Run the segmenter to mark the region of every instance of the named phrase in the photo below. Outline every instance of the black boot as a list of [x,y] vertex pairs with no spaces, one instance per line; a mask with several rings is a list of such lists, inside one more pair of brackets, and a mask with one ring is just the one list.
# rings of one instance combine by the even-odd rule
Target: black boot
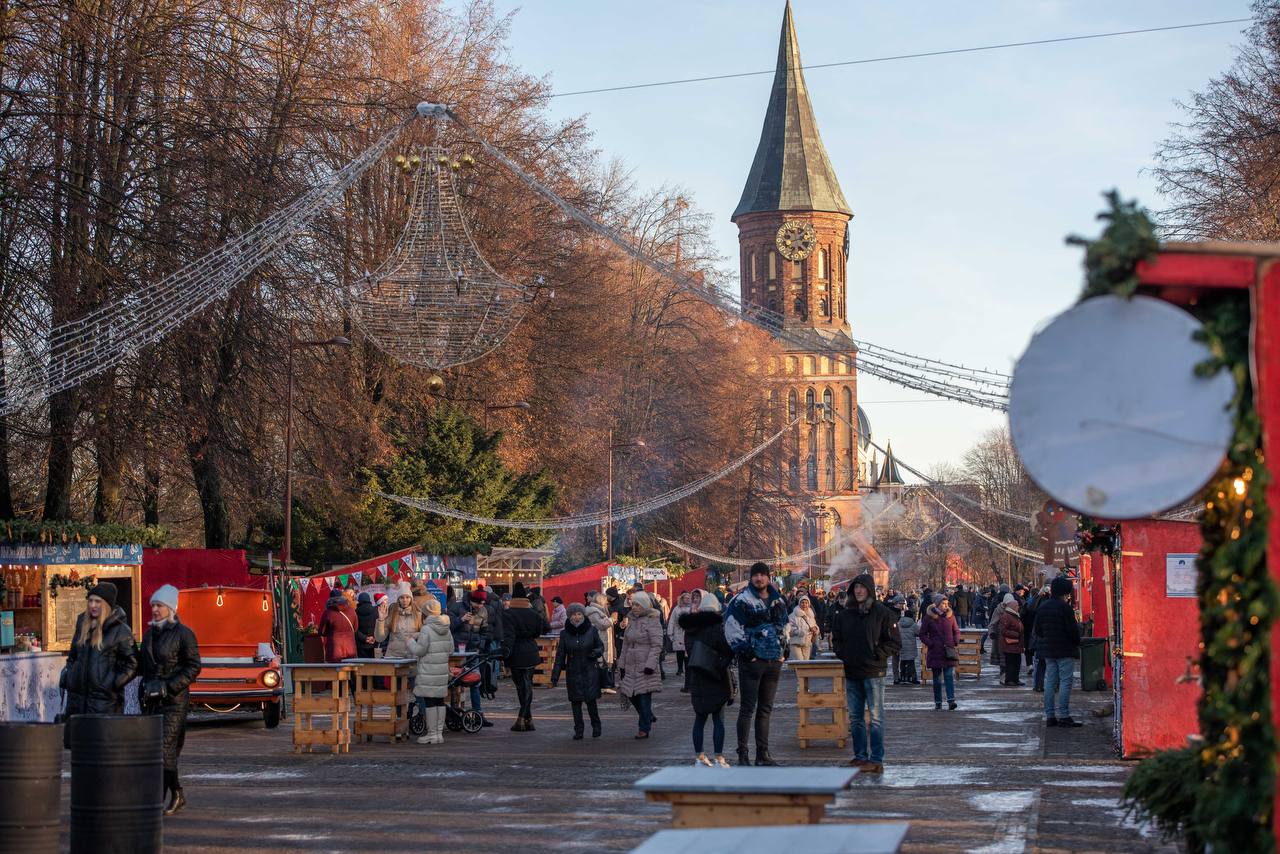
[[770,754],[767,746],[762,747],[758,746],[755,764],[757,766],[778,766],[780,763],[773,759]]
[[185,807],[186,801],[184,794],[183,789],[179,787],[173,791],[173,796],[167,807],[163,811],[163,816],[173,816]]
[[741,766],[749,766],[752,764],[750,758],[748,748],[740,745],[737,749],[738,764]]
[[573,738],[573,740],[582,740],[584,737],[584,730],[581,728],[575,728]]
[[593,722],[592,727],[592,737],[597,738],[601,737],[602,733],[602,727],[600,722]]

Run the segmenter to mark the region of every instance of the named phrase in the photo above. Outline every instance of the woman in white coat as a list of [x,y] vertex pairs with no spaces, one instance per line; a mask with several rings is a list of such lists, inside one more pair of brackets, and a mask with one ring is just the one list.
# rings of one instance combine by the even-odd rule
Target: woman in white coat
[[802,595],[797,605],[791,612],[787,628],[791,660],[809,660],[819,632],[817,618],[808,595]]
[[424,715],[426,726],[426,733],[417,739],[419,744],[439,744],[444,742],[445,710],[444,706],[449,678],[449,656],[454,646],[448,617],[442,615],[439,601],[432,597],[423,601],[422,609],[426,617],[418,636],[407,639],[408,654],[417,659],[417,671],[413,692]]

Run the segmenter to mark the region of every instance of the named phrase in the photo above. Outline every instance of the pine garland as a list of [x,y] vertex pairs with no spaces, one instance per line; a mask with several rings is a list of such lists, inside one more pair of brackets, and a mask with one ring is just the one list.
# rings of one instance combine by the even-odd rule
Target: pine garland
[[[1262,452],[1262,432],[1250,375],[1251,307],[1247,293],[1234,293],[1203,300],[1195,311],[1205,326],[1196,336],[1209,346],[1211,357],[1195,369],[1200,377],[1230,371],[1237,391],[1231,405],[1234,431],[1225,461],[1202,495],[1205,511],[1200,524],[1204,543],[1197,561],[1201,643],[1200,666],[1203,691],[1198,710],[1202,744],[1193,747],[1160,752],[1141,763],[1126,783],[1122,800],[1130,814],[1154,823],[1167,837],[1182,834],[1190,851],[1274,852],[1272,822],[1276,769],[1276,743],[1271,711],[1269,659],[1271,623],[1278,599],[1267,569],[1267,530],[1270,513],[1265,495],[1270,478]],[[1138,287],[1137,265],[1159,250],[1153,223],[1135,202],[1122,202],[1115,191],[1106,195],[1110,209],[1099,216],[1109,224],[1096,242],[1071,237],[1068,242],[1086,245],[1086,285],[1082,299],[1104,294],[1131,296]]]

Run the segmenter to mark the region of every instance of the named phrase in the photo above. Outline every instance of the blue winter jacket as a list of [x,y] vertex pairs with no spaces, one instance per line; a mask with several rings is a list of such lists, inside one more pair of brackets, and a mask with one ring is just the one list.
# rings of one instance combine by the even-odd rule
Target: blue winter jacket
[[784,631],[788,617],[786,602],[779,590],[772,585],[768,587],[764,598],[757,597],[755,589],[748,585],[730,601],[726,609],[725,624],[725,636],[730,646],[739,657],[746,660],[756,658],[767,661],[779,660],[783,657]]

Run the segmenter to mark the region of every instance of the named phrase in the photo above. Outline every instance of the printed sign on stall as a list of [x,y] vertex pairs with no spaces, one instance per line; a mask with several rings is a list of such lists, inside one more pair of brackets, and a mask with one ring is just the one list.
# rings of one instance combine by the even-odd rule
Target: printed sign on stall
[[1194,598],[1196,594],[1197,571],[1196,566],[1197,554],[1167,554],[1166,559],[1166,597],[1171,598]]

